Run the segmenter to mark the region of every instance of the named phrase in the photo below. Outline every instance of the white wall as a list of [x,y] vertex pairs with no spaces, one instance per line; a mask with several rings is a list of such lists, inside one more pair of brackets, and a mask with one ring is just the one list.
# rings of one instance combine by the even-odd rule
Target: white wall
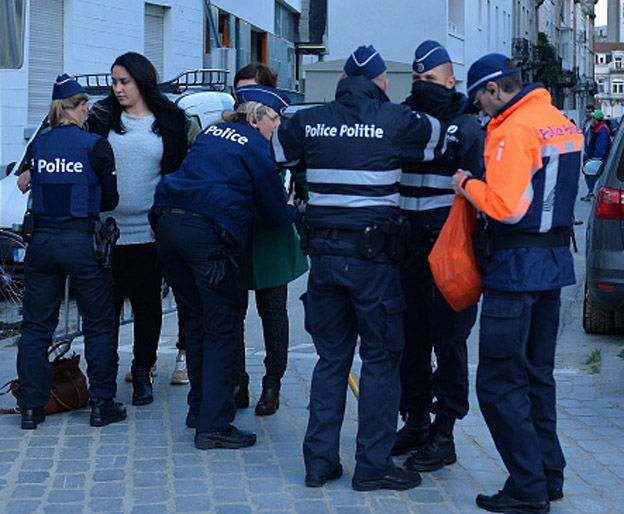
[[[59,71],[73,74],[107,72],[116,57],[128,51],[144,52],[144,6],[146,2],[142,0],[64,0],[64,69]],[[185,70],[202,67],[203,45],[203,0],[147,0],[151,3],[168,7],[165,19],[164,54],[164,79],[168,79]],[[24,133],[27,117],[28,81],[28,60],[29,42],[27,36],[25,66],[19,70],[0,70],[0,166],[18,158],[25,146]],[[27,16],[26,34],[29,34],[29,20]],[[271,11],[271,24],[274,17]]]
[[446,38],[446,25],[447,21],[445,1],[429,1],[425,13],[422,9],[414,8],[413,2],[402,0],[362,0],[356,1],[328,0],[328,54],[325,60],[344,59],[358,46],[372,44],[386,60],[411,63],[416,46],[425,39],[435,39],[443,42]]
[[[512,0],[491,0],[488,7],[488,0],[466,0],[455,2],[452,7],[463,12],[463,26],[460,19],[455,30],[449,27],[449,1],[431,1],[407,2],[403,0],[362,0],[358,1],[328,0],[328,54],[324,60],[344,59],[361,44],[373,44],[384,59],[411,64],[415,48],[425,39],[434,39],[446,46],[454,63],[455,73],[459,81],[457,88],[464,92],[466,74],[471,63],[488,52],[498,52],[511,55],[512,21]],[[426,4],[426,13],[413,4]]]

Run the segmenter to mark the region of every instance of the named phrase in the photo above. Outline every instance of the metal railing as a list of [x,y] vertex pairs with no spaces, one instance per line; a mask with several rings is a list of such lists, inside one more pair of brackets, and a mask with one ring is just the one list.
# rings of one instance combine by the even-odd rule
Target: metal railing
[[[54,338],[54,342],[58,342],[66,339],[72,340],[83,335],[82,326],[82,321],[75,300],[71,299],[69,279],[66,279],[64,297],[59,314],[59,323],[55,331]],[[176,305],[173,297],[173,293],[168,286],[163,285],[162,315],[176,311]],[[134,320],[132,311],[128,301],[125,301],[121,314],[120,325],[131,324]]]

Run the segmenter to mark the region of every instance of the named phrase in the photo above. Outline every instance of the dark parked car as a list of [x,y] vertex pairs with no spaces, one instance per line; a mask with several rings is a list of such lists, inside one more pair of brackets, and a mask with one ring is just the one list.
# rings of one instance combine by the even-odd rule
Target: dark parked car
[[624,130],[616,132],[609,154],[603,167],[600,162],[588,161],[584,168],[584,173],[602,172],[595,188],[596,193],[587,225],[586,252],[586,275],[583,317],[583,327],[587,333],[605,334],[624,330]]

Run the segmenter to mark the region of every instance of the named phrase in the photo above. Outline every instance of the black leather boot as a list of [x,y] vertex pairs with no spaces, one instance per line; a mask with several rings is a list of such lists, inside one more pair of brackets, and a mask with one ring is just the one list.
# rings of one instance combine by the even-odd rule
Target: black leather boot
[[267,388],[263,388],[261,396],[255,408],[255,414],[259,416],[268,416],[274,414],[279,408],[279,389]]
[[93,398],[90,401],[91,411],[90,422],[91,426],[98,427],[103,426],[126,419],[126,408],[120,403],[115,402],[113,399]]
[[152,380],[150,372],[150,368],[134,367],[132,369],[132,379],[133,389],[132,404],[136,406],[151,404],[153,401]]
[[45,414],[44,407],[40,407],[32,409],[21,409],[21,429],[32,430],[36,429],[38,424],[45,421]]
[[393,456],[402,455],[411,451],[417,450],[423,447],[428,439],[431,427],[431,422],[428,410],[411,410],[407,412],[407,419],[403,427],[397,433],[396,440],[391,452]]
[[236,385],[233,390],[234,403],[237,409],[248,408],[249,406],[249,392],[248,385],[246,384],[244,385]]
[[439,469],[446,465],[456,462],[456,456],[453,435],[453,430],[455,419],[441,415],[437,415],[432,426],[431,435],[427,443],[422,449],[417,451],[405,461],[405,467],[414,471],[434,471]]

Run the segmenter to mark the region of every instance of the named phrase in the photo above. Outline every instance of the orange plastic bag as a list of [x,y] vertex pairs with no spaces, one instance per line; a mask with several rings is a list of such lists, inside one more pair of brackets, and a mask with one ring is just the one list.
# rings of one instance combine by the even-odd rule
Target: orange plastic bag
[[428,258],[435,283],[438,288],[451,307],[458,312],[477,302],[482,291],[482,277],[477,264],[473,246],[473,236],[476,225],[476,212],[474,207],[464,198],[456,196],[451,207],[449,215],[438,237]]

